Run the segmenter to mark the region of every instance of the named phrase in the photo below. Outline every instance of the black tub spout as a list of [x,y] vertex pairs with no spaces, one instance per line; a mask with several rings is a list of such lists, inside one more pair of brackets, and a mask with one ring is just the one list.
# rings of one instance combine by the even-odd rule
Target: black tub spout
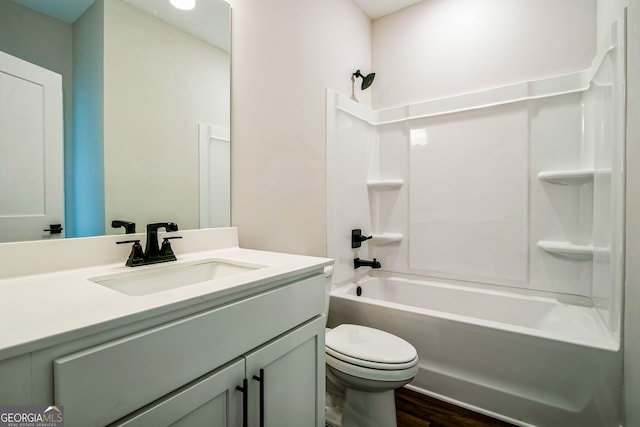
[[377,269],[381,268],[381,266],[380,262],[376,260],[376,258],[375,257],[372,261],[364,260],[363,260],[359,258],[355,258],[354,261],[354,269],[356,269],[360,267],[370,267],[373,269]]

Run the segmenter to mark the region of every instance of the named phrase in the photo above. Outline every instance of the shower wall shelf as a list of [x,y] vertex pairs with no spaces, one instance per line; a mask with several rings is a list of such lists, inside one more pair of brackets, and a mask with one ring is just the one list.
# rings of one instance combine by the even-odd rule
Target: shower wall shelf
[[[404,182],[402,179],[396,178],[392,178],[390,179],[369,179],[367,182],[368,189],[375,192],[393,191],[398,190],[403,186]],[[373,233],[371,243],[379,246],[402,242],[403,236],[401,233],[382,232],[380,233]],[[372,215],[380,217],[381,204],[382,202],[381,195],[375,195],[370,208],[372,211]],[[384,226],[380,227],[381,223],[377,225],[384,230]]]
[[394,243],[398,243],[402,241],[403,237],[402,233],[378,233],[380,234],[373,233],[371,242],[378,245],[384,245]]
[[563,185],[579,186],[591,183],[596,175],[610,175],[610,171],[602,169],[595,170],[593,169],[579,169],[577,170],[544,171],[542,171],[537,175],[540,180],[552,183]]
[[402,179],[381,179],[377,180],[368,180],[367,183],[369,189],[377,191],[383,191],[396,190],[401,188],[404,183]]
[[594,254],[599,255],[608,255],[610,252],[609,248],[597,246],[590,244],[575,244],[567,242],[555,241],[538,241],[538,247],[547,252],[564,256],[578,260],[587,260],[592,259]]

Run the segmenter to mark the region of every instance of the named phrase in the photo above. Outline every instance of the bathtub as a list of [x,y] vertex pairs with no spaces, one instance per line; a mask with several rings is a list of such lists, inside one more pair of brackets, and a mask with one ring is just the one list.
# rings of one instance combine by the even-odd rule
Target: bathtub
[[618,340],[611,336],[595,308],[585,305],[562,303],[552,298],[455,283],[445,283],[407,276],[373,273],[354,281],[332,286],[329,310],[329,327],[344,323],[360,324],[384,330],[404,338],[415,346],[419,355],[419,373],[408,387],[425,394],[522,426],[557,427],[616,427],[620,426],[621,378],[621,356]]

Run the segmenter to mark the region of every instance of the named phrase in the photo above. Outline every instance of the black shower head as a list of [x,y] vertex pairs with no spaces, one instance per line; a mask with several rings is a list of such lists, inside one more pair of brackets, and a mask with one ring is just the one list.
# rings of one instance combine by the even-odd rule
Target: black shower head
[[361,90],[364,90],[371,86],[373,82],[375,77],[375,73],[371,73],[365,76],[361,74],[360,70],[358,70],[352,75],[355,77],[359,77],[363,79],[362,85],[361,86]]

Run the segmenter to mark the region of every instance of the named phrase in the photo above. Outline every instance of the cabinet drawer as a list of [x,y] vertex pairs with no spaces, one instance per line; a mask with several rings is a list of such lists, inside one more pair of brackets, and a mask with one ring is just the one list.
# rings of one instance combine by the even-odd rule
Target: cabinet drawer
[[116,420],[195,379],[322,312],[324,303],[324,275],[318,275],[249,298],[75,353],[54,360],[54,382],[55,404],[64,406],[66,423],[69,427],[104,425]]

